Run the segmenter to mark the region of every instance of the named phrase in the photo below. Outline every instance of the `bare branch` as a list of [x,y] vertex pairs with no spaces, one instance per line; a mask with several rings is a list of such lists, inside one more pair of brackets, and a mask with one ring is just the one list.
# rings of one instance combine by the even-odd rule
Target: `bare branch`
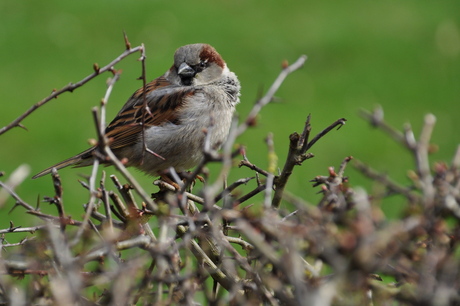
[[347,119],[343,118],[337,120],[315,136],[311,141],[308,141],[311,130],[310,120],[311,116],[309,115],[305,123],[304,129],[301,135],[295,132],[289,136],[290,142],[288,154],[284,167],[280,175],[276,178],[275,185],[275,193],[271,203],[274,208],[279,208],[285,188],[295,166],[300,165],[307,159],[312,158],[314,154],[306,154],[306,151],[312,147],[315,143],[333,129],[337,127],[339,128],[345,124],[346,120]]
[[307,55],[302,55],[299,59],[291,65],[284,68],[280,73],[267,92],[261,99],[259,99],[252,109],[243,123],[239,126],[235,136],[241,135],[248,127],[253,125],[258,114],[263,107],[272,101],[275,94],[284,81],[287,76],[293,72],[301,68],[304,64],[307,59]]
[[406,141],[404,134],[394,128],[384,121],[384,113],[382,107],[376,107],[372,113],[366,110],[362,109],[360,110],[359,114],[365,119],[373,126],[381,129],[397,142],[407,147],[411,147]]
[[391,180],[387,175],[379,173],[377,171],[366,165],[360,161],[355,159],[352,165],[356,168],[362,173],[373,180],[379,182],[393,192],[404,195],[410,202],[414,203],[420,201],[420,196],[415,193],[409,188],[403,186]]
[[[9,190],[14,191],[15,188],[19,185],[27,178],[30,173],[30,168],[27,164],[23,164],[13,171],[9,178],[8,179],[4,184],[7,186],[9,186]],[[10,195],[9,192],[5,189],[0,189],[0,207],[1,209]]]
[[122,60],[131,54],[136,53],[142,51],[142,46],[138,46],[133,48],[125,50],[124,52],[111,62],[102,68],[98,68],[97,63],[94,67],[94,72],[81,80],[75,83],[71,83],[64,87],[58,90],[54,90],[49,96],[38,102],[32,106],[25,112],[20,116],[14,120],[9,124],[0,129],[0,135],[13,128],[21,126],[21,122],[28,116],[36,110],[51,100],[56,98],[60,95],[65,92],[72,92],[76,89],[82,86],[99,75],[103,73],[108,71],[113,72],[113,67]]

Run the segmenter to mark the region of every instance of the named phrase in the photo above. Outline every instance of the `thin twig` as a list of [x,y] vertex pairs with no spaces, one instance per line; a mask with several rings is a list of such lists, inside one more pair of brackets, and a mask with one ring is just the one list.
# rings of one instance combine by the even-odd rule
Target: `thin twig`
[[242,185],[246,185],[250,180],[254,179],[254,177],[247,177],[249,178],[245,178],[239,179],[226,188],[219,194],[214,198],[214,201],[217,202],[219,201],[227,195],[231,193],[233,190]]
[[[214,263],[208,256],[205,251],[201,248],[195,240],[190,240],[191,248],[192,253],[196,256],[200,263],[203,263],[206,270],[213,278],[217,282],[222,285],[222,287],[228,290],[231,290],[235,284],[239,282],[239,278],[237,276],[230,273],[226,274],[218,267]],[[178,226],[177,229],[180,236],[184,235],[188,232],[184,226]]]
[[312,116],[308,115],[302,134],[294,133],[289,136],[290,141],[289,150],[284,167],[281,173],[277,178],[275,184],[275,193],[272,200],[272,206],[279,209],[285,188],[295,166],[300,165],[307,159],[312,158],[314,154],[306,154],[306,151],[312,147],[316,142],[332,130],[337,127],[339,128],[345,124],[346,120],[344,117],[337,120],[315,136],[311,141],[308,141],[311,130],[310,120]]
[[235,201],[234,206],[236,206],[242,203],[243,203],[266,189],[266,185],[264,184],[257,186],[255,189],[245,195],[241,197]]
[[[16,201],[15,207],[16,205],[18,205],[22,206],[28,210],[28,211],[32,211],[35,210],[34,207],[33,207],[23,200],[21,198],[11,187],[6,184],[0,181],[0,187],[1,187],[9,193]],[[14,207],[12,208],[13,210],[14,208]]]
[[40,226],[27,227],[21,228],[23,227],[18,227],[6,229],[2,229],[0,230],[0,234],[11,233],[21,233],[28,232],[33,234],[35,231],[44,229],[45,225],[38,225]]
[[280,73],[267,92],[254,106],[250,112],[246,119],[238,128],[236,135],[238,136],[242,134],[248,127],[252,125],[261,109],[266,105],[272,101],[275,94],[284,81],[287,76],[293,72],[301,68],[304,64],[307,59],[307,55],[302,55],[292,64],[284,68]]
[[137,52],[142,51],[142,46],[138,46],[126,50],[114,60],[105,66],[101,68],[98,67],[96,63],[94,66],[94,72],[78,82],[69,84],[59,90],[54,90],[49,96],[38,102],[32,106],[25,112],[9,124],[0,129],[0,135],[11,129],[15,127],[21,126],[21,122],[28,116],[40,107],[65,92],[72,92],[76,89],[82,86],[94,78],[103,73],[109,71],[113,71],[113,66],[118,63],[126,57],[132,54]]
[[238,166],[239,167],[240,167],[244,166],[252,170],[256,171],[256,172],[265,176],[268,176],[269,174],[269,172],[255,165],[248,160],[246,159],[241,161],[240,162]]
[[113,233],[113,220],[110,207],[109,201],[109,197],[108,192],[105,187],[105,171],[102,171],[102,176],[100,182],[100,187],[102,195],[101,194],[101,199],[103,203],[105,208],[106,218],[110,232]]
[[382,107],[376,107],[372,113],[362,108],[359,112],[359,115],[365,119],[368,120],[371,125],[379,128],[389,135],[391,137],[398,143],[402,144],[407,147],[409,146],[407,142],[403,133],[394,128],[384,121],[384,115]]
[[346,123],[346,119],[344,118],[340,118],[325,129],[316,135],[308,144],[305,149],[305,152],[313,146],[317,141],[323,137],[333,129],[335,128],[340,129]]
[[54,167],[52,170],[52,178],[55,191],[55,195],[52,202],[55,204],[58,210],[59,217],[63,220],[61,223],[61,231],[64,232],[65,230],[65,225],[66,225],[64,221],[66,217],[65,216],[63,201],[62,196],[63,195],[63,191],[61,182],[60,177],[56,169]]
[[130,185],[132,185],[134,190],[139,194],[150,210],[155,213],[159,210],[157,204],[152,201],[149,196],[133,176],[129,172],[123,164],[115,155],[107,145],[105,148],[105,152],[110,159],[110,161],[122,174],[126,178]]
[[391,191],[402,195],[406,197],[411,203],[416,203],[420,201],[420,196],[412,191],[411,189],[403,186],[393,181],[386,175],[378,172],[360,161],[355,159],[352,164],[355,168],[368,177],[374,180],[379,182],[386,187]]
[[[5,185],[9,186],[10,190],[14,191],[16,187],[22,183],[28,176],[30,172],[30,166],[26,165],[27,164],[22,164],[12,172],[8,179],[5,183]],[[0,189],[0,207],[1,209],[8,198],[9,198],[10,194],[4,189]]]
[[417,164],[417,169],[419,173],[421,182],[423,183],[423,187],[425,205],[432,205],[435,194],[435,192],[433,184],[433,180],[430,169],[429,154],[429,146],[431,137],[436,121],[436,117],[431,114],[427,114],[424,119],[424,124],[414,153]]

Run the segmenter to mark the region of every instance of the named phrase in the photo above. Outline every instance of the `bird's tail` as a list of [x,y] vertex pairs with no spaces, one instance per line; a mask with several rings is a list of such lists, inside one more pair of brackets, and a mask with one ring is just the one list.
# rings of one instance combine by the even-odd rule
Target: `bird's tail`
[[70,166],[77,166],[75,167],[91,165],[90,164],[92,163],[88,163],[84,161],[92,156],[92,152],[95,148],[91,148],[75,156],[60,162],[44,170],[43,170],[32,177],[32,179],[35,179],[48,174],[51,173],[52,169],[54,168],[57,170]]

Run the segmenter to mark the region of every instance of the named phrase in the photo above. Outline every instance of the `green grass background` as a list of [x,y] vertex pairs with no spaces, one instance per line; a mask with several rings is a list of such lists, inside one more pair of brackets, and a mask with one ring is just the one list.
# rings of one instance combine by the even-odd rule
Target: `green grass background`
[[[285,160],[289,133],[302,130],[306,116],[311,112],[314,134],[342,116],[348,119],[346,126],[322,139],[311,151],[317,156],[297,169],[287,189],[314,203],[320,198],[308,181],[317,175],[326,175],[328,166],[338,166],[345,156],[353,155],[406,184],[406,171],[414,165],[409,154],[378,131],[370,128],[357,114],[360,108],[371,109],[377,105],[383,105],[387,121],[398,127],[409,121],[418,136],[424,115],[432,111],[438,119],[433,138],[440,148],[432,160],[451,160],[459,142],[460,88],[460,1],[200,1],[113,1],[0,1],[0,126],[6,125],[54,89],[79,80],[91,73],[93,62],[103,66],[124,51],[122,31],[126,32],[133,46],[144,43],[146,47],[148,80],[157,77],[170,67],[175,49],[184,44],[200,42],[210,43],[220,52],[242,82],[242,98],[237,112],[244,118],[261,92],[267,89],[278,74],[283,60],[294,61],[303,53],[309,56],[305,68],[290,75],[277,94],[281,102],[267,106],[261,113],[258,126],[248,131],[238,142],[246,145],[249,159],[264,169],[267,165],[266,147],[263,140],[269,132],[273,132],[280,165]],[[107,73],[72,93],[66,93],[41,108],[23,122],[28,131],[16,128],[0,136],[0,169],[8,175],[21,164],[27,163],[32,169],[33,174],[86,148],[88,139],[96,137],[90,109],[97,104],[105,93]],[[142,83],[135,79],[140,75],[141,67],[135,54],[115,67],[123,70],[122,78],[116,85],[108,106],[108,121],[112,118],[127,99]],[[79,219],[88,196],[77,183],[78,173],[90,174],[90,168],[60,170],[64,188],[66,210]],[[54,195],[50,177],[36,180],[27,180],[16,190],[27,202],[34,204],[39,196]],[[10,219],[17,225],[32,225],[25,218],[22,208],[6,214],[15,202],[11,199],[0,213],[0,228],[6,228]],[[347,172],[353,186],[372,187],[369,182],[349,167]],[[148,191],[157,191],[151,184],[152,179],[133,171]],[[234,177],[244,177],[253,175],[248,169],[234,170]],[[397,209],[401,202],[388,200],[385,209]],[[107,168],[108,174],[115,173],[115,169]],[[55,211],[44,205],[42,210]]]

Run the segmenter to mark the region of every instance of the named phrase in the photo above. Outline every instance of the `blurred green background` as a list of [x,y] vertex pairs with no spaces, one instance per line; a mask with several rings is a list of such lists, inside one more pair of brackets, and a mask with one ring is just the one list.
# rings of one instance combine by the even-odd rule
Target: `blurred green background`
[[[310,150],[317,156],[297,169],[288,187],[290,191],[314,203],[320,197],[307,181],[318,175],[326,175],[328,166],[338,167],[344,157],[351,155],[368,163],[403,183],[407,183],[406,171],[413,166],[410,155],[381,132],[371,128],[356,114],[360,108],[370,109],[382,104],[388,122],[399,128],[409,121],[418,135],[425,113],[432,112],[438,117],[433,141],[441,147],[432,160],[451,160],[459,142],[460,88],[460,1],[201,1],[93,1],[0,1],[0,79],[1,105],[0,126],[6,125],[53,90],[78,81],[92,72],[93,62],[103,66],[124,51],[122,32],[126,32],[133,46],[146,45],[148,80],[163,74],[172,65],[172,56],[176,48],[187,43],[205,42],[211,44],[221,53],[231,69],[238,75],[242,84],[242,95],[238,113],[244,118],[261,92],[267,89],[278,74],[283,60],[294,62],[302,53],[309,56],[305,68],[290,75],[277,94],[281,102],[267,106],[261,113],[258,126],[248,131],[238,142],[247,146],[249,160],[264,168],[268,165],[264,139],[269,132],[273,132],[280,165],[285,160],[289,134],[295,131],[301,132],[306,116],[312,114],[313,133],[318,132],[340,117],[348,118],[346,126],[329,134]],[[96,136],[90,109],[99,103],[105,92],[107,73],[72,93],[63,94],[34,113],[23,122],[29,131],[17,128],[0,136],[0,169],[8,175],[23,162],[29,164],[33,174],[88,147],[87,140]],[[127,99],[142,83],[136,79],[142,70],[135,54],[115,67],[123,70],[122,78],[116,85],[108,106],[108,121],[115,115]],[[77,220],[82,213],[81,205],[89,199],[77,182],[79,173],[90,174],[90,168],[60,170],[64,188],[66,208]],[[22,198],[33,205],[39,197],[54,195],[50,176],[34,180],[27,179],[17,190]],[[8,220],[15,220],[16,225],[28,225],[20,208],[6,215],[14,203],[11,199],[1,211],[0,228],[8,228]],[[347,172],[353,186],[372,187],[368,181],[350,167]],[[149,191],[157,191],[151,184],[152,179],[134,170],[137,177]],[[244,177],[253,175],[248,169],[235,169],[233,177]],[[398,201],[388,202],[386,209],[398,209]],[[55,211],[43,205],[43,211]],[[108,174],[114,173],[115,169],[107,168]]]

